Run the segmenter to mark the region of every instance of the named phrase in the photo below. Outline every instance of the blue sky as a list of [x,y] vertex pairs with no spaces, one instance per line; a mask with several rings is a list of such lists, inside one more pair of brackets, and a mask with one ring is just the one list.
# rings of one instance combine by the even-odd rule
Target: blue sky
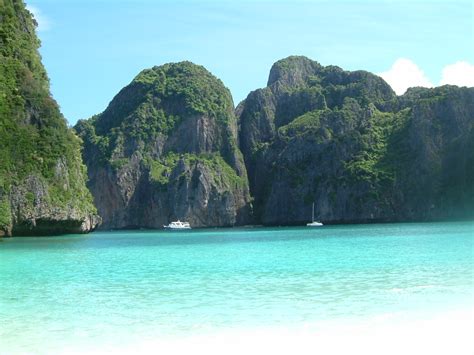
[[114,95],[143,69],[169,62],[189,60],[204,66],[223,81],[233,94],[235,105],[245,98],[250,91],[265,86],[271,65],[277,60],[292,55],[305,55],[325,65],[334,64],[348,70],[362,69],[381,74],[399,92],[412,85],[434,86],[444,83],[474,86],[474,26],[473,3],[469,1],[270,1],[180,1],[28,0],[27,4],[39,22],[38,35],[42,41],[41,54],[51,80],[51,90],[70,124],[103,111]]

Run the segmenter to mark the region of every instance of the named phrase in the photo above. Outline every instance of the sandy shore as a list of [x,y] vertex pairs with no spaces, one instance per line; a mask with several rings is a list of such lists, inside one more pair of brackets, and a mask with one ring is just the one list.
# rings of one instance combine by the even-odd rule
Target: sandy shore
[[[125,354],[133,353],[138,354],[255,354],[402,354],[444,354],[474,354],[474,344],[471,333],[474,328],[474,308],[433,315],[425,319],[411,319],[397,315],[386,315],[364,320],[353,320],[345,322],[327,321],[317,324],[307,324],[289,329],[281,327],[268,328],[223,330],[202,335],[195,335],[145,341],[139,344],[123,344],[119,347],[115,345],[98,349],[89,349],[85,352],[100,354],[106,352]],[[73,351],[70,353],[83,353],[83,351]]]

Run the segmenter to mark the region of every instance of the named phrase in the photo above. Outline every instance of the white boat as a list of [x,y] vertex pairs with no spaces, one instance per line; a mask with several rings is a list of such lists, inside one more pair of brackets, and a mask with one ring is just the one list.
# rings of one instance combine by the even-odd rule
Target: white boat
[[191,229],[189,222],[181,222],[179,219],[178,221],[174,221],[167,225],[162,226],[166,229],[178,230]]
[[323,223],[314,220],[314,202],[312,205],[312,221],[311,223],[307,223],[307,226],[312,227],[316,227],[323,226]]

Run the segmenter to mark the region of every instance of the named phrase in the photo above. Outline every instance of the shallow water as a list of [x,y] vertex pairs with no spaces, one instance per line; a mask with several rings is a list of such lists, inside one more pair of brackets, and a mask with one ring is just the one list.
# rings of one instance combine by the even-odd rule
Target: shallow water
[[299,329],[303,326],[371,319],[392,315],[422,319],[437,313],[474,306],[474,222],[454,223],[392,224],[337,226],[326,226],[319,228],[264,228],[195,230],[183,232],[151,231],[96,232],[89,235],[7,239],[0,244],[0,353],[37,352],[42,353],[79,351],[83,349],[97,349],[115,344],[143,343],[151,340],[185,337],[239,329],[260,329],[276,327],[280,329]]

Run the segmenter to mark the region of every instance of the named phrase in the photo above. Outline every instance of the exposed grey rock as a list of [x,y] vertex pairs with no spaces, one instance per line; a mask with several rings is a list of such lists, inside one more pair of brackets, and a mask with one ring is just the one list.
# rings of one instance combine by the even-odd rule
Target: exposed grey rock
[[84,159],[88,167],[90,189],[99,212],[103,219],[102,228],[159,228],[173,220],[179,219],[189,221],[193,227],[220,226],[230,226],[249,223],[251,215],[251,209],[246,168],[237,144],[237,122],[230,93],[219,80],[202,67],[186,62],[166,65],[143,71],[115,97],[103,113],[75,126],[84,141]]
[[449,86],[433,89],[412,89],[399,98],[381,78],[363,71],[347,72],[335,66],[324,67],[304,57],[290,57],[276,63],[272,68],[267,87],[251,92],[245,101],[239,104],[240,143],[245,159],[257,222],[265,224],[302,224],[311,219],[311,204],[315,202],[317,218],[328,223],[431,220],[474,217],[474,132],[474,89],[460,88]]

